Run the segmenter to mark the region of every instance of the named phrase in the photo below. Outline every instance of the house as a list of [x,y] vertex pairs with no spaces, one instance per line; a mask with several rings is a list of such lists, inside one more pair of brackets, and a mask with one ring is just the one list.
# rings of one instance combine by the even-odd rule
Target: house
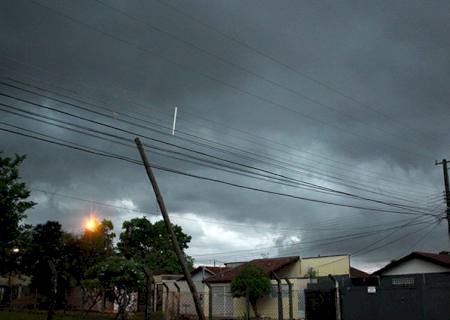
[[373,275],[385,276],[396,275],[419,274],[437,273],[450,272],[450,253],[445,251],[439,253],[419,252],[413,252],[397,260],[391,262],[382,268],[374,272]]
[[[323,256],[302,258],[296,256],[261,259],[257,259],[246,262],[230,263],[226,265],[227,269],[205,280],[212,295],[208,295],[208,302],[204,304],[205,315],[211,313],[213,317],[230,318],[235,318],[242,317],[246,311],[246,303],[245,298],[233,298],[230,289],[230,285],[233,280],[245,266],[251,264],[260,267],[271,279],[272,285],[272,289],[270,294],[260,299],[257,306],[259,313],[266,318],[278,318],[278,314],[281,312],[284,318],[289,318],[291,314],[293,319],[303,319],[305,315],[304,292],[309,282],[313,281],[312,278],[327,276],[330,274],[350,277],[350,259],[349,255],[337,255],[335,256]],[[279,304],[278,286],[281,286],[280,299],[282,304]],[[208,307],[211,303],[211,309]]]
[[64,307],[68,310],[74,310],[79,311],[83,310],[96,312],[113,313],[117,312],[117,307],[111,299],[104,295],[100,294],[96,297],[83,294],[83,289],[79,286],[66,289],[65,294],[66,306]]
[[[208,293],[209,291],[206,285],[205,281],[212,276],[223,271],[227,269],[227,267],[209,266],[200,266],[196,268],[191,272],[192,280],[198,292],[203,309],[207,308]],[[179,289],[178,296],[179,294],[179,303],[180,313],[187,315],[195,315],[196,313],[194,304],[192,296],[189,288],[186,281],[185,277],[181,277],[177,282]]]
[[0,305],[5,305],[10,303],[18,305],[25,304],[23,305],[36,303],[35,302],[34,296],[30,290],[30,285],[31,281],[30,277],[24,275],[16,274],[11,274],[4,277],[0,276]]
[[153,275],[153,292],[152,294],[153,298],[151,299],[153,302],[153,311],[159,311],[163,310],[170,313],[175,312],[176,308],[177,295],[176,294],[178,291],[176,283],[178,279],[179,279],[183,276],[179,274],[162,274],[158,275]]
[[[207,291],[207,287],[204,281],[214,275],[223,271],[227,269],[227,267],[211,266],[200,266],[191,271],[191,277],[198,292],[203,293]],[[184,276],[177,280],[177,282],[180,287],[181,291],[190,291],[187,284]]]
[[[194,315],[196,314],[192,296],[185,277],[181,275],[159,275],[154,277],[155,290],[154,295],[154,310],[163,310],[169,314],[175,315],[181,313],[185,315]],[[203,281],[227,268],[224,267],[212,266],[199,266],[190,272],[194,284],[200,297],[201,303],[204,304],[207,298],[208,289]]]
[[[306,293],[306,311],[309,319],[327,319],[340,312],[343,319],[350,320],[357,320],[361,319],[370,320],[395,320],[399,319],[418,320],[428,319],[443,320],[449,320],[450,311],[450,254],[446,252],[437,253],[419,252],[413,252],[397,260],[393,261],[370,276],[354,268],[350,268],[350,277],[318,278],[318,282],[309,284]],[[339,296],[339,308],[335,302]],[[340,291],[335,291],[337,283]]]
[[371,276],[367,273],[363,271],[358,269],[351,266],[350,267],[350,278],[366,278]]

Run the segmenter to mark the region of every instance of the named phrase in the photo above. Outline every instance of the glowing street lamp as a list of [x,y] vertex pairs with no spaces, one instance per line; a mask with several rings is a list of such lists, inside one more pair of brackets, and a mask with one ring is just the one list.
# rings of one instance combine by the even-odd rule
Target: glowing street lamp
[[99,222],[96,216],[92,214],[91,214],[89,218],[86,218],[84,224],[85,230],[89,231],[90,232],[95,232],[97,229],[99,225]]

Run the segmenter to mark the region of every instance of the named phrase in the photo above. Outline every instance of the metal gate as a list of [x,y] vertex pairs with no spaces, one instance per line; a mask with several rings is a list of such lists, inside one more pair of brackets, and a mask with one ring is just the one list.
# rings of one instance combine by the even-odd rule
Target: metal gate
[[335,290],[336,289],[320,289],[314,290],[309,289],[305,290],[306,318],[308,320],[336,320]]
[[212,310],[213,316],[226,317],[233,317],[233,304],[232,295],[229,286],[211,286],[212,298]]

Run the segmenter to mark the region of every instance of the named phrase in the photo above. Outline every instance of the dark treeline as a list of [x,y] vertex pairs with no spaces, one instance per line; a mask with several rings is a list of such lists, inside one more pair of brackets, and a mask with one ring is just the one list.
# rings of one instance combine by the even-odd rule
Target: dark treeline
[[[70,288],[79,288],[82,293],[81,310],[87,312],[103,299],[116,303],[118,307],[117,317],[125,317],[132,292],[142,292],[147,295],[152,275],[167,273],[173,274],[182,273],[162,220],[152,223],[144,217],[125,221],[116,244],[114,240],[116,236],[113,231],[113,225],[110,220],[94,221],[90,228],[86,228],[83,234],[74,234],[63,230],[61,223],[57,221],[51,221],[33,226],[24,223],[28,209],[39,204],[28,200],[31,193],[19,175],[19,168],[25,156],[4,157],[0,154],[0,276],[7,278],[23,276],[31,279],[30,287],[36,294],[35,306],[48,311],[48,319],[52,318],[55,310],[67,308],[66,293]],[[182,249],[186,249],[191,239],[179,226],[173,226]],[[11,286],[6,290],[1,302],[2,306],[10,304],[14,298]],[[187,258],[192,268],[192,258]],[[148,302],[148,295],[144,300]]]

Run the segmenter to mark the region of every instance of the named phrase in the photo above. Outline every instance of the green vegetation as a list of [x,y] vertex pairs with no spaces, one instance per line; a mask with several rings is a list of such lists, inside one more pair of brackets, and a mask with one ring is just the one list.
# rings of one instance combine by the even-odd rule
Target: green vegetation
[[86,278],[99,286],[103,292],[107,293],[110,298],[119,306],[117,316],[123,319],[125,318],[126,308],[130,305],[131,294],[140,290],[145,284],[143,269],[141,264],[131,260],[127,260],[122,257],[113,256],[108,258],[89,269],[86,274]]
[[[161,273],[176,274],[183,273],[176,255],[173,250],[165,225],[163,221],[159,221],[152,224],[147,218],[143,217],[132,219],[123,223],[123,231],[120,235],[120,240],[117,246],[121,253],[127,258],[139,261],[149,267],[156,274]],[[176,235],[179,245],[181,249],[187,249],[190,241],[191,237],[183,232],[180,226],[174,225],[173,229]],[[192,269],[192,259],[187,255],[188,262]]]
[[25,184],[21,180],[19,173],[19,167],[26,157],[16,155],[15,158],[2,157],[0,152],[0,231],[0,266],[0,274],[5,274],[17,271],[19,267],[16,256],[16,251],[19,244],[20,236],[22,229],[21,222],[26,216],[25,211],[36,205],[31,201],[26,201],[30,193]]
[[[0,320],[45,320],[47,316],[47,313],[40,311],[0,311]],[[67,314],[60,313],[56,313],[54,317],[55,320],[79,320],[81,316],[77,313],[65,313]],[[107,320],[114,319],[114,315],[96,314],[89,314],[83,319],[88,320]]]
[[257,266],[249,264],[245,266],[233,280],[231,284],[231,290],[234,297],[246,297],[251,305],[256,317],[259,318],[259,314],[257,308],[257,304],[258,300],[270,292],[271,288],[271,283],[270,279],[263,269]]
[[[31,208],[36,204],[28,200],[30,193],[19,177],[19,167],[24,160],[25,156],[18,156],[14,158],[2,157],[0,152],[0,262],[0,276],[11,278],[14,275],[25,275],[31,277],[31,291],[37,300],[29,304],[41,310],[47,310],[46,314],[39,312],[0,312],[0,319],[63,319],[80,318],[80,314],[74,315],[63,315],[53,310],[61,310],[67,306],[66,295],[67,289],[79,287],[82,293],[81,302],[81,315],[87,319],[105,319],[104,315],[92,315],[88,312],[101,300],[118,303],[119,311],[115,316],[124,319],[131,301],[131,293],[141,291],[148,295],[151,274],[179,273],[181,270],[163,222],[152,223],[144,217],[124,222],[118,245],[114,246],[114,227],[111,220],[95,221],[86,226],[84,233],[80,235],[65,232],[59,221],[50,221],[34,226],[21,224],[26,215],[26,210]],[[173,225],[181,249],[187,249],[191,237],[183,232],[181,227]],[[12,288],[7,288],[0,305],[14,307]],[[192,268],[192,258],[187,257]]]

